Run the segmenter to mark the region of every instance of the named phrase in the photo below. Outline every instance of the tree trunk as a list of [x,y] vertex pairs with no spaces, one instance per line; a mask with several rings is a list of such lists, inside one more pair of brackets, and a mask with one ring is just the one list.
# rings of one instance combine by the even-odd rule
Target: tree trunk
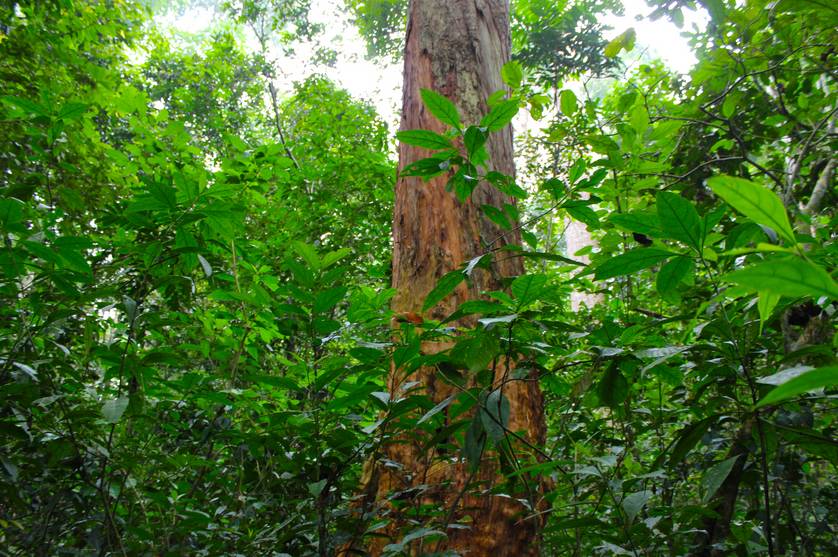
[[[501,480],[496,455],[486,455],[473,476],[466,461],[420,447],[425,440],[414,437],[395,440],[382,450],[388,466],[378,466],[374,475],[376,499],[390,512],[391,524],[383,530],[389,539],[375,540],[369,552],[378,556],[387,543],[396,543],[411,530],[404,517],[386,503],[388,494],[416,489],[415,502],[437,506],[445,510],[437,523],[449,536],[441,544],[417,541],[410,547],[413,554],[450,549],[469,556],[537,555],[539,519],[526,518],[535,513],[513,498],[491,495],[486,491]],[[507,0],[410,0],[405,55],[402,130],[422,129],[443,132],[444,128],[421,103],[420,88],[431,89],[453,100],[466,124],[477,123],[488,110],[485,100],[503,86],[499,72],[509,55],[509,9]],[[480,208],[484,203],[498,207],[515,201],[483,182],[464,204],[444,188],[450,176],[442,176],[426,182],[414,177],[400,177],[396,186],[393,231],[393,287],[398,290],[392,305],[396,314],[421,313],[422,304],[441,276],[489,250],[487,244],[520,243],[519,232],[505,233],[484,216]],[[532,444],[544,442],[543,403],[537,380],[506,382],[503,392],[510,402],[509,430],[521,432]],[[468,284],[464,284],[423,317],[435,319],[446,317],[463,301],[478,298],[483,291],[502,289],[501,279],[523,274],[521,259],[507,256],[498,257],[491,270],[475,269]],[[492,135],[487,144],[492,169],[511,176],[514,172],[512,134],[509,128]],[[422,368],[406,378],[424,386],[425,393],[436,403],[458,391],[436,375],[436,369]],[[430,154],[425,149],[402,144],[399,149],[399,169]],[[406,379],[402,371],[392,369],[389,390],[395,398]],[[450,343],[423,343],[422,350],[428,355],[451,347]],[[464,517],[470,528],[446,528]],[[458,325],[473,325],[474,320],[464,319]]]

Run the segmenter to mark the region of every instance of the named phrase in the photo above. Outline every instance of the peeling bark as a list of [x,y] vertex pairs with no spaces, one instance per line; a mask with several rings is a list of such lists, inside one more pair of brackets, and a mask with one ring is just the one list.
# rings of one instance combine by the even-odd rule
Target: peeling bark
[[[386,498],[399,491],[418,503],[444,508],[440,523],[469,522],[470,528],[447,529],[448,539],[437,546],[415,542],[411,549],[413,553],[448,550],[471,556],[538,555],[538,519],[526,519],[531,512],[515,499],[487,494],[487,490],[502,480],[495,455],[486,456],[473,476],[463,460],[447,455],[434,455],[420,445],[427,440],[414,437],[394,440],[382,450],[389,466],[378,466],[377,474],[370,474],[377,500],[392,521],[382,532],[387,538],[374,539],[367,549],[371,555],[380,555],[385,544],[397,542],[411,527]],[[420,88],[429,88],[453,100],[466,124],[477,122],[488,110],[485,101],[491,93],[503,88],[499,70],[509,57],[508,1],[504,0],[410,0],[405,57],[402,130],[425,129],[443,133],[444,128],[421,103]],[[506,233],[485,217],[480,208],[484,203],[498,207],[515,201],[483,182],[465,204],[444,189],[449,176],[442,176],[426,182],[414,177],[400,177],[396,185],[393,230],[393,285],[397,290],[392,306],[397,314],[421,313],[423,301],[441,276],[486,252],[490,242],[521,244],[519,232]],[[536,380],[507,382],[503,391],[511,406],[509,430],[521,432],[531,443],[540,443],[545,436],[541,393]],[[423,317],[434,319],[445,317],[464,301],[480,297],[482,291],[502,288],[502,278],[523,274],[521,259],[506,257],[493,264],[492,270],[475,269],[469,284],[465,284]],[[419,382],[435,403],[456,392],[455,387],[436,377],[436,369],[423,368],[406,377],[398,368],[391,371],[390,393],[396,393],[405,380]],[[507,175],[514,175],[512,131],[508,128],[491,136],[487,144],[492,168]],[[431,153],[423,149],[403,144],[399,147],[399,169]],[[451,343],[423,343],[423,353],[434,353],[450,348]],[[474,319],[463,319],[458,325],[470,326]]]

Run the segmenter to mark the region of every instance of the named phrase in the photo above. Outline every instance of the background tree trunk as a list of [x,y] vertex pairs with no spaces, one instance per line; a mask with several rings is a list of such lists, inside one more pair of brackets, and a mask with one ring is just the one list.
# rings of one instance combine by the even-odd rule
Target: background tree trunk
[[[509,9],[507,0],[410,0],[405,55],[402,130],[425,129],[443,133],[444,128],[421,103],[420,88],[429,88],[451,99],[458,108],[465,124],[476,123],[489,110],[485,102],[490,94],[504,87],[499,72],[509,56]],[[525,518],[533,513],[512,498],[489,495],[485,490],[500,481],[496,455],[487,455],[472,478],[466,462],[419,447],[422,439],[401,439],[384,447],[385,458],[402,466],[379,466],[376,475],[377,501],[384,502],[389,494],[423,486],[415,501],[443,507],[449,524],[470,516],[470,529],[447,529],[448,540],[436,547],[414,543],[413,552],[448,549],[472,556],[537,555],[538,520]],[[414,177],[400,177],[396,187],[393,232],[394,245],[393,285],[398,291],[392,306],[396,313],[421,313],[422,302],[441,276],[488,250],[488,243],[497,248],[503,243],[521,243],[518,231],[506,234],[484,216],[480,208],[484,203],[498,207],[514,201],[483,182],[474,192],[470,201],[462,203],[444,188],[449,176],[442,176],[426,182]],[[509,429],[521,432],[533,443],[543,443],[544,425],[542,397],[536,380],[508,382],[503,391],[511,406]],[[438,319],[448,315],[462,302],[479,297],[481,291],[503,288],[502,278],[523,274],[521,259],[502,255],[490,271],[475,268],[469,285],[464,284],[424,317]],[[514,175],[512,132],[507,128],[491,137],[487,145],[492,168],[507,175]],[[454,387],[437,378],[434,369],[422,368],[406,379],[424,385],[426,394],[436,403],[456,392]],[[392,539],[376,541],[370,551],[379,555],[385,543],[398,542],[404,519],[393,510],[393,520],[385,531]],[[426,150],[401,143],[399,150],[399,169],[430,154]],[[405,375],[394,368],[389,385],[392,396],[397,396]],[[423,353],[433,353],[449,348],[451,343],[423,343]],[[470,481],[481,493],[465,488]],[[470,326],[474,322],[466,319],[458,324]]]

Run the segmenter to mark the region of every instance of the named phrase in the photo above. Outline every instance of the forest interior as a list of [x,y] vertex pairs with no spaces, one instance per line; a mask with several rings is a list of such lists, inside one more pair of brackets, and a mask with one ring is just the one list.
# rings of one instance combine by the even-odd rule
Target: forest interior
[[838,555],[838,281],[838,156],[838,4],[825,0],[4,0],[0,10],[0,556],[245,556],[682,557]]

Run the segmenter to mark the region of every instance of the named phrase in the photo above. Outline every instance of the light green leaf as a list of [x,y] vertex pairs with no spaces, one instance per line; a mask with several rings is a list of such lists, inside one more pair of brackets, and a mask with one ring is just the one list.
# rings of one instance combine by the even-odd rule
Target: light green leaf
[[701,483],[704,489],[704,494],[702,501],[706,503],[710,500],[728,476],[739,456],[737,455],[721,462],[713,466],[707,470],[702,478]]
[[577,98],[573,91],[566,89],[560,93],[560,108],[562,113],[566,116],[570,116],[576,112],[578,108]]
[[310,269],[316,271],[320,269],[321,265],[320,259],[314,247],[301,241],[292,241],[292,247],[297,254],[303,259]]
[[803,259],[795,257],[790,257],[782,259],[769,260],[723,275],[728,280],[760,292],[771,292],[777,295],[783,295],[791,297],[809,296],[815,299],[824,296],[834,299],[838,299],[838,285],[823,268]]
[[420,94],[424,104],[434,116],[442,122],[451,126],[459,130],[461,126],[460,116],[456,107],[449,99],[430,89],[421,89]]
[[408,130],[399,132],[396,135],[401,142],[411,145],[432,149],[449,149],[453,147],[450,140],[443,136],[434,132],[426,130]]
[[512,89],[516,89],[520,87],[523,79],[523,72],[521,64],[517,60],[513,60],[504,64],[501,70],[501,75],[503,82]]
[[622,501],[621,505],[627,516],[628,522],[631,523],[646,504],[653,494],[649,490],[644,490],[626,495]]
[[777,403],[807,392],[829,386],[838,385],[838,366],[828,366],[807,371],[790,379],[772,390],[762,399],[758,403],[754,408],[758,408]]
[[127,408],[129,403],[129,398],[124,396],[114,399],[109,399],[104,402],[101,409],[103,415],[106,421],[113,424],[117,423]]
[[759,333],[762,334],[764,324],[767,322],[781,297],[780,295],[770,291],[760,291],[758,298],[758,309],[760,317]]
[[701,250],[702,242],[701,221],[693,204],[679,195],[669,192],[662,191],[657,194],[656,201],[658,218],[663,232],[671,238],[682,242],[697,251]]
[[708,186],[719,196],[732,207],[757,223],[771,228],[792,245],[796,243],[794,233],[784,206],[780,198],[771,191],[748,180],[724,175],[710,178],[707,181]]
[[632,273],[652,266],[677,254],[669,251],[656,248],[638,248],[615,257],[606,260],[595,269],[595,279],[602,280]]

